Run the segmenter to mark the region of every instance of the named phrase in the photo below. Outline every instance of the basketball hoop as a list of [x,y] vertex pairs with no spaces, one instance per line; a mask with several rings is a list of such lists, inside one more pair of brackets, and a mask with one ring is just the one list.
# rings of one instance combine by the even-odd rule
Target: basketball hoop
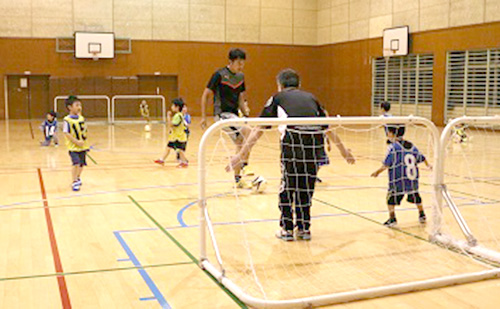
[[97,51],[93,51],[92,53],[91,51],[92,57],[92,58],[94,61],[98,61],[99,59],[99,52]]

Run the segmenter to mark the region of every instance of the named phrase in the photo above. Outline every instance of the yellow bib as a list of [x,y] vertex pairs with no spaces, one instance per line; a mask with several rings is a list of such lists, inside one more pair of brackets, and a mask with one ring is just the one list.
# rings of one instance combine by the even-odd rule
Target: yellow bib
[[187,140],[186,127],[184,121],[183,115],[180,111],[173,116],[171,126],[172,124],[171,130],[169,136],[169,141],[173,141],[186,142]]
[[73,118],[69,115],[64,118],[64,121],[68,124],[69,128],[69,133],[73,137],[78,140],[83,140],[84,142],[83,147],[79,147],[70,140],[66,138],[66,144],[69,151],[74,151],[79,152],[84,151],[89,149],[87,138],[87,129],[85,123],[85,118],[79,114],[78,118]]

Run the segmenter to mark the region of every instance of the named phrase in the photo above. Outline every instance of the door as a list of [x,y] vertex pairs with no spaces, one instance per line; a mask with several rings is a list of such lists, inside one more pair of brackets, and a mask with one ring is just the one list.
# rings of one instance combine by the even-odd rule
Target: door
[[8,89],[9,119],[39,119],[44,118],[46,113],[52,109],[49,98],[49,75],[7,75],[7,81]]

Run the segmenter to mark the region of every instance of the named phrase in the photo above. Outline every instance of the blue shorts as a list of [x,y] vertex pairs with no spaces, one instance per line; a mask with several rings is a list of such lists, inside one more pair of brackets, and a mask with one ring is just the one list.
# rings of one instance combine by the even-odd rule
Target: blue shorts
[[69,154],[71,158],[72,164],[74,166],[85,166],[87,165],[86,160],[86,152],[87,152],[86,150],[84,151],[77,152],[73,151],[69,151]]
[[407,201],[410,203],[417,204],[421,204],[422,200],[420,194],[417,192],[407,193],[403,192],[399,192],[389,191],[387,197],[387,201],[388,205],[390,205],[399,206],[405,195],[407,195]]
[[180,142],[176,140],[177,141],[170,141],[167,146],[168,147],[176,151],[180,150],[185,151],[186,149],[187,142]]

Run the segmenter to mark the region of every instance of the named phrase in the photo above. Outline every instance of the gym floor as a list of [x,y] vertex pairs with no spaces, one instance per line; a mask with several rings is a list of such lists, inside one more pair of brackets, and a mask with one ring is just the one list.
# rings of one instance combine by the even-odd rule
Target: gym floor
[[[151,133],[144,132],[144,124],[89,125],[89,138],[93,147],[82,176],[83,184],[81,192],[71,192],[70,161],[62,139],[60,147],[39,147],[40,134],[37,121],[1,121],[0,206],[0,308],[58,308],[70,306],[76,308],[236,308],[243,305],[198,266],[200,240],[198,222],[197,148],[202,132],[194,118],[187,154],[191,165],[186,169],[177,169],[173,154],[164,167],[153,164],[166,145],[164,125],[154,124]],[[416,209],[405,202],[398,211],[399,229],[387,229],[380,224],[387,218],[385,202],[386,175],[373,179],[368,176],[381,164],[373,159],[384,157],[384,144],[374,150],[361,134],[345,131],[341,137],[359,159],[354,168],[345,164],[333,149],[330,166],[319,172],[324,183],[318,184],[313,209],[313,241],[286,243],[274,238],[279,212],[276,206],[279,177],[277,140],[272,133],[266,135],[267,141],[256,146],[251,163],[256,173],[267,178],[269,187],[264,194],[243,193],[234,196],[230,174],[223,172],[224,163],[234,149],[225,137],[211,143],[208,189],[210,212],[228,276],[254,296],[278,299],[354,289],[489,269],[488,265],[429,243],[425,226],[418,224]],[[488,174],[471,189],[466,167],[453,164],[459,150],[450,153],[449,165],[454,173],[447,180],[471,228],[486,246],[498,250],[500,230],[499,168],[494,155],[484,156],[480,164]],[[500,280],[488,281],[338,305],[339,308],[420,308],[424,307],[469,308],[498,308]],[[431,188],[422,180],[422,193],[427,213],[430,218]],[[460,237],[457,228],[447,214],[447,228]],[[422,169],[423,178],[428,179],[430,171]],[[474,146],[481,147],[481,139],[477,138]],[[423,138],[416,143],[423,145],[427,142]]]

